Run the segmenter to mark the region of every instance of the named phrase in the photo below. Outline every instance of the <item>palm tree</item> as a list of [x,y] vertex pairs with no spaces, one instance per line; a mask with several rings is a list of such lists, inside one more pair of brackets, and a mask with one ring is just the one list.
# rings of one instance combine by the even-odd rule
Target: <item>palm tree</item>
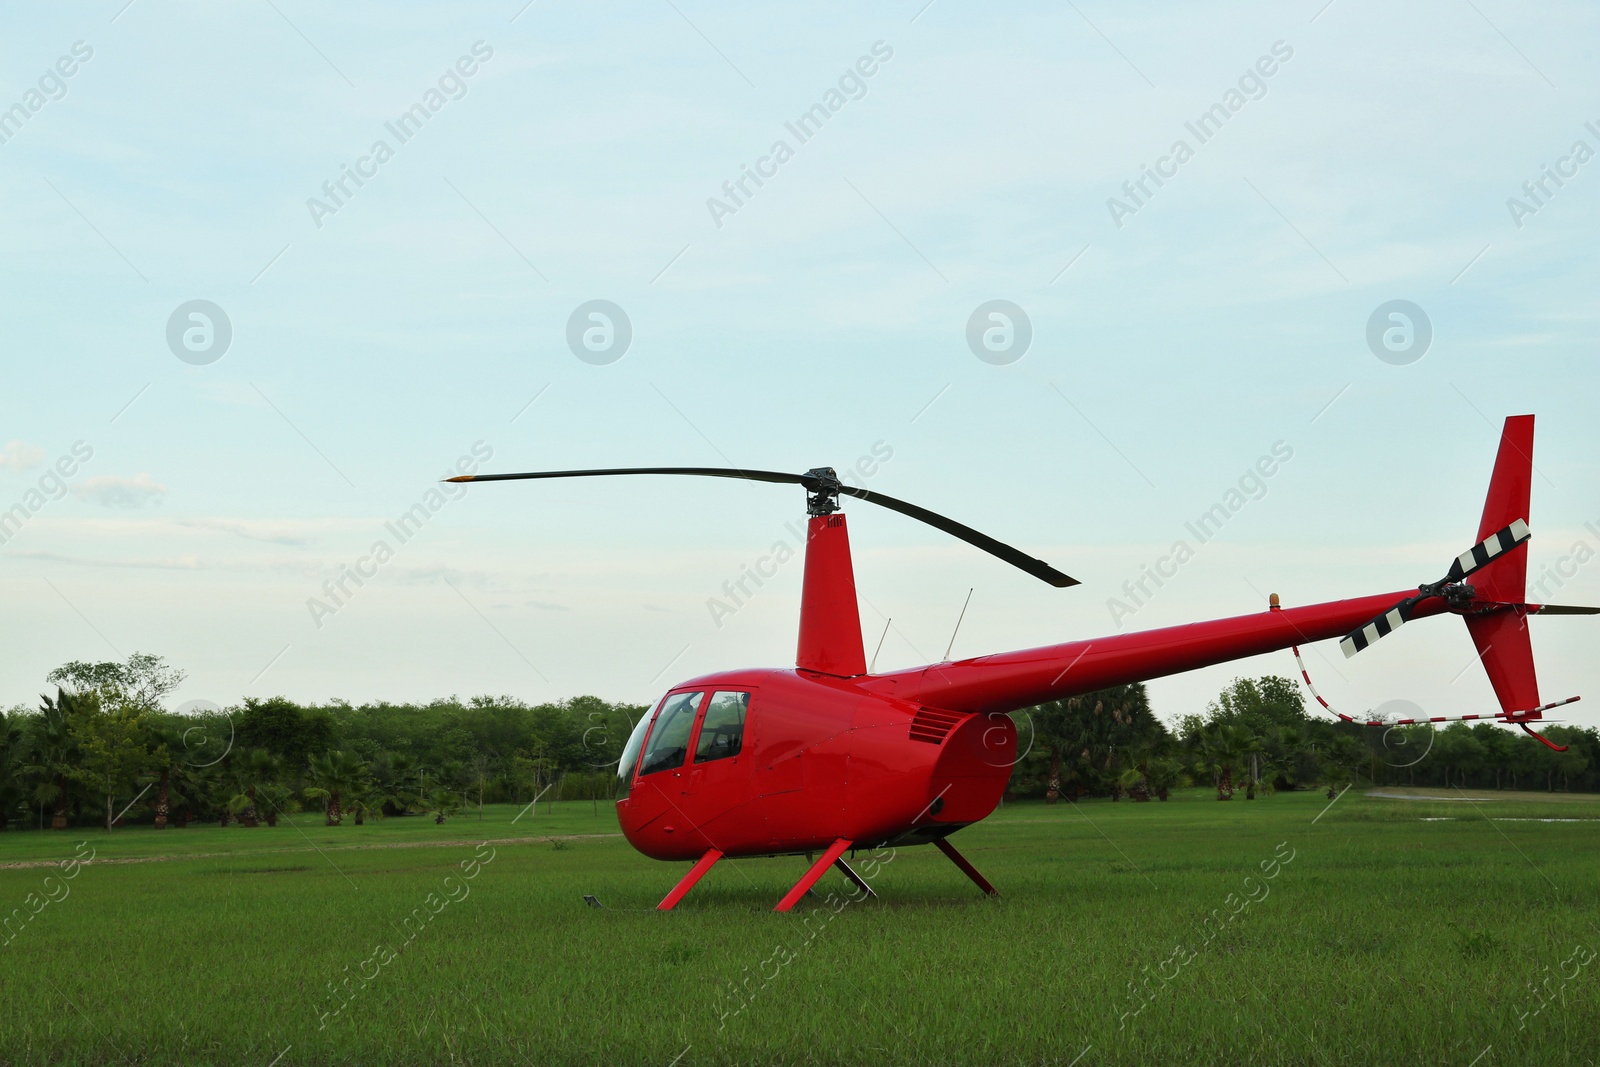
[[1030,709],[1036,734],[1045,745],[1049,755],[1045,799],[1047,804],[1053,804],[1059,799],[1061,783],[1061,758],[1063,751],[1071,745],[1072,724],[1068,700],[1055,700]]
[[22,782],[22,775],[24,762],[23,737],[19,715],[0,712],[0,832],[7,830],[10,815],[25,801],[26,795]]
[[1169,799],[1170,788],[1179,782],[1182,772],[1182,767],[1176,760],[1164,758],[1150,760],[1145,772],[1146,781],[1158,800],[1165,802]]
[[1240,761],[1248,764],[1249,770],[1246,793],[1246,800],[1254,800],[1260,777],[1261,761],[1264,750],[1261,737],[1247,726],[1241,724],[1232,728],[1239,732],[1237,750]]
[[54,700],[47,695],[41,695],[42,705],[27,773],[37,781],[32,797],[42,805],[53,805],[52,830],[67,829],[68,811],[73,799],[73,771],[79,766],[79,747],[72,730],[74,723],[91,714],[98,706],[98,698],[91,693],[76,694],[60,687]]
[[367,765],[356,753],[334,750],[324,754],[311,756],[309,762],[312,778],[316,784],[304,791],[308,798],[325,799],[325,825],[336,826],[341,824],[343,815],[342,798],[347,795],[354,796],[367,781]]
[[[1196,770],[1213,773],[1219,800],[1230,800],[1234,792],[1233,774],[1248,753],[1259,750],[1259,740],[1249,727],[1242,725],[1211,724],[1203,729],[1198,736],[1200,758]],[[1248,796],[1253,799],[1253,782]]]
[[186,827],[190,821],[198,820],[213,806],[214,798],[223,792],[222,783],[224,769],[221,762],[200,764],[179,761],[168,764],[167,800],[169,815],[176,826]]
[[276,827],[280,814],[298,810],[298,805],[291,787],[277,780],[277,771],[275,770],[272,779],[261,783],[256,787],[257,795],[263,806],[263,817],[269,827]]
[[380,754],[374,765],[375,787],[370,798],[372,802],[396,813],[407,813],[421,810],[424,804],[421,787],[423,773],[410,753],[391,751]]
[[164,719],[151,723],[150,736],[156,746],[152,755],[160,757],[156,765],[155,778],[156,791],[154,828],[158,830],[167,828],[171,805],[172,774],[174,765],[181,759],[184,749],[182,732],[176,723]]
[[436,824],[443,824],[446,820],[446,816],[458,812],[461,806],[461,796],[443,787],[438,787],[428,793],[426,801],[426,809],[434,814]]
[[1049,803],[1058,798],[1064,781],[1077,779],[1079,795],[1096,783],[1108,786],[1114,799],[1121,794],[1122,784],[1113,764],[1118,753],[1131,747],[1158,745],[1166,736],[1164,728],[1151,712],[1144,684],[1138,683],[1089,692],[1040,705],[1032,709],[1039,738],[1049,753],[1046,799]]
[[237,790],[227,799],[227,808],[238,813],[240,825],[247,827],[258,827],[260,823],[258,792],[262,785],[273,782],[281,771],[281,762],[269,752],[258,748],[235,753],[229,762],[230,784]]
[[381,819],[384,813],[382,804],[386,798],[370,790],[364,790],[348,798],[345,803],[345,810],[353,815],[355,825],[360,826],[365,825],[366,819],[369,815]]

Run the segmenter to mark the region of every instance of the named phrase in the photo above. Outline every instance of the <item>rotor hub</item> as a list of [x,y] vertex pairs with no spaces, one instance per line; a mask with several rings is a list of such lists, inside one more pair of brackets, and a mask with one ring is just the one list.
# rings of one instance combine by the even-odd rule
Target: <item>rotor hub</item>
[[829,467],[813,468],[806,473],[807,509],[809,516],[814,517],[829,515],[839,511],[838,500],[841,484],[834,469]]
[[1450,610],[1459,613],[1466,611],[1472,604],[1477,593],[1471,584],[1447,580],[1425,584],[1418,587],[1418,595],[1415,599],[1419,601],[1431,597],[1438,597],[1445,600]]

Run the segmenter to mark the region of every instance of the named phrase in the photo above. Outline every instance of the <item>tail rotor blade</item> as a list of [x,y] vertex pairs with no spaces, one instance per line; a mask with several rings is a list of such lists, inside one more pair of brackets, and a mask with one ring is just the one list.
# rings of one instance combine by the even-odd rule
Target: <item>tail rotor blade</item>
[[1593,615],[1600,614],[1600,607],[1575,606],[1563,605],[1552,605],[1529,606],[1539,614],[1564,615]]
[[1524,519],[1517,519],[1459,556],[1452,563],[1446,578],[1447,582],[1458,582],[1487,565],[1493,560],[1531,539],[1531,532]]
[[1408,620],[1411,607],[1417,602],[1415,598],[1409,598],[1399,602],[1393,607],[1360,628],[1341,638],[1340,647],[1346,658],[1353,656],[1399,628]]

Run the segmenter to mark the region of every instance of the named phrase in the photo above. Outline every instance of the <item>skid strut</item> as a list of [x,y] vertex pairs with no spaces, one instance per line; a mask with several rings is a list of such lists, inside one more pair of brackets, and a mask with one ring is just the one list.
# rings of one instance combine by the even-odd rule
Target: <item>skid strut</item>
[[719,850],[711,849],[702,856],[658,905],[657,910],[665,911],[672,910],[693,887],[724,854]]
[[842,856],[835,860],[834,866],[838,868],[845,876],[869,898],[876,898],[876,895],[865,880],[847,863]]
[[774,910],[778,912],[788,912],[822,876],[843,854],[850,846],[852,842],[848,839],[840,838],[835,841],[810,867],[802,877],[780,901]]
[[935,846],[942,852],[987,895],[998,896],[997,890],[977,871],[975,867],[950,844],[947,839],[941,838],[934,841]]

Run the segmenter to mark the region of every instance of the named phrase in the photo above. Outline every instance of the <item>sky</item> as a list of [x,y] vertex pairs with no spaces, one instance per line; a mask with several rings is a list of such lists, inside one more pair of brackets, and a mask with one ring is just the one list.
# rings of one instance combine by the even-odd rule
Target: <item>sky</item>
[[[1535,10],[1499,1],[1007,5],[1004,14],[958,1],[747,6],[688,1],[318,5],[296,0],[227,5],[114,1],[8,10],[0,56],[0,294],[7,388],[0,392],[0,510],[23,508],[0,545],[0,706],[34,701],[57,664],[156,652],[188,673],[174,700],[427,700],[476,694],[650,701],[674,682],[715,669],[793,664],[801,565],[789,562],[729,614],[711,605],[805,515],[800,489],[707,480],[620,479],[439,488],[449,473],[647,465],[867,469],[856,481],[978,527],[1082,580],[1060,591],[899,514],[847,505],[868,649],[882,671],[940,659],[972,590],[951,654],[957,658],[1261,610],[1270,591],[1292,605],[1411,587],[1438,578],[1474,536],[1503,417],[1538,415],[1530,569],[1557,603],[1600,603],[1595,266],[1600,140],[1596,9],[1569,2]],[[1330,642],[1307,653],[1314,680],[1334,706],[1353,713],[1403,699],[1432,715],[1484,713],[1497,706],[1459,621],[1418,623],[1348,662]],[[1544,698],[1588,695],[1565,720],[1600,725],[1600,619],[1533,619]],[[1283,458],[1214,537],[1130,614],[1123,590],[1276,448]],[[1164,719],[1197,712],[1234,676],[1296,673],[1288,651],[1152,682],[1152,705]]]

